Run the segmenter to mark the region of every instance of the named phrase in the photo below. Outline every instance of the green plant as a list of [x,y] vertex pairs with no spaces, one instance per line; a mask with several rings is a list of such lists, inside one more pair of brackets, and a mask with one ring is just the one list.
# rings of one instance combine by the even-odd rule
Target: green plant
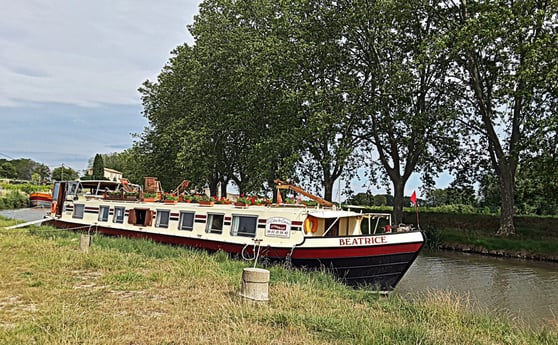
[[208,195],[205,194],[201,195],[199,200],[205,202],[215,202],[216,200],[215,198],[211,196],[206,196]]
[[252,199],[249,197],[247,197],[243,194],[241,194],[241,196],[237,198],[236,202],[241,204],[245,204],[250,205],[252,204]]
[[271,203],[271,201],[267,198],[263,197],[259,197],[255,199],[254,198],[253,203],[256,205],[267,205]]
[[29,199],[28,196],[21,192],[16,190],[12,190],[0,197],[0,209],[15,209],[27,207],[29,203]]
[[164,197],[166,201],[167,200],[176,201],[178,200],[178,196],[175,195],[170,193],[166,193]]

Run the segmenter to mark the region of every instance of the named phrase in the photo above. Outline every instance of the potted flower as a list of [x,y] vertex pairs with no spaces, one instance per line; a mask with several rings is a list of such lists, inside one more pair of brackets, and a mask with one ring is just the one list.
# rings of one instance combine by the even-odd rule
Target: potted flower
[[265,206],[270,204],[271,203],[269,199],[264,197],[259,197],[253,200],[253,204],[259,206]]
[[216,201],[214,197],[210,196],[208,196],[204,194],[205,195],[201,195],[199,201],[200,205],[209,206],[213,206],[215,202]]
[[157,194],[155,193],[143,193],[143,201],[146,202],[155,202],[157,199]]
[[137,192],[124,192],[124,199],[129,200],[137,200],[139,193]]
[[246,207],[252,204],[252,198],[248,197],[243,194],[241,194],[241,196],[237,198],[236,203],[235,201],[235,206],[240,207]]
[[107,199],[122,199],[123,195],[121,191],[107,191],[109,192],[105,192],[105,196],[103,196]]
[[188,194],[184,193],[180,195],[179,200],[179,201],[189,203],[193,202],[192,201],[192,196]]
[[231,202],[230,200],[224,197],[222,197],[218,199],[215,202],[215,203],[220,204],[230,204]]
[[169,193],[165,193],[164,198],[164,203],[171,204],[175,204],[178,202],[178,198],[176,195]]

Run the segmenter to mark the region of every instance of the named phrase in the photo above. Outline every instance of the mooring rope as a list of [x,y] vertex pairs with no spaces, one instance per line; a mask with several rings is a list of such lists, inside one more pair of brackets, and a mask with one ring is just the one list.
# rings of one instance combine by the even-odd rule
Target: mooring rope
[[259,256],[261,248],[261,239],[253,239],[254,243],[253,244],[252,243],[254,256],[249,258],[246,254],[246,250],[251,245],[248,243],[245,244],[241,252],[241,256],[244,260],[249,261],[254,261],[254,267],[256,266]]

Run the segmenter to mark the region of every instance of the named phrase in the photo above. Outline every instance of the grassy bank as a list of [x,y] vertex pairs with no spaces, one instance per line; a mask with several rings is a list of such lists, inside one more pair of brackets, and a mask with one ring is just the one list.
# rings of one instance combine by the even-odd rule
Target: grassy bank
[[[423,230],[427,231],[430,246],[449,249],[462,250],[487,254],[541,260],[558,261],[558,217],[531,217],[525,216],[515,217],[516,235],[509,238],[502,238],[495,235],[499,225],[499,220],[498,216],[474,214],[455,214],[432,212],[424,212],[419,215]],[[406,213],[404,222],[416,223],[416,216],[412,213]]]
[[146,241],[95,236],[89,254],[82,253],[79,248],[79,235],[46,227],[17,230],[1,229],[14,221],[0,220],[0,250],[2,261],[0,272],[0,344],[316,344],[554,344],[558,342],[558,324],[547,324],[535,329],[472,310],[465,299],[443,293],[426,294],[415,302],[405,302],[397,296],[382,297],[368,292],[350,289],[333,281],[329,276],[321,273],[304,273],[271,266],[270,302],[258,305],[244,301],[239,296],[241,276],[246,263],[230,259],[222,253],[211,254],[156,244]]

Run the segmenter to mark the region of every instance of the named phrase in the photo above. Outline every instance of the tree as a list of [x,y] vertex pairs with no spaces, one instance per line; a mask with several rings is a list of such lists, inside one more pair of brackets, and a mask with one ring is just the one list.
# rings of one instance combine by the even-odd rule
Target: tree
[[147,81],[140,90],[144,106],[144,114],[152,124],[142,135],[138,147],[150,166],[164,167],[165,175],[180,170],[197,185],[208,183],[212,194],[216,192],[218,182],[225,193],[229,181],[234,181],[241,192],[258,190],[271,183],[279,175],[290,174],[297,151],[291,148],[298,144],[291,133],[300,127],[294,119],[297,112],[292,110],[294,104],[287,88],[283,86],[288,76],[287,68],[276,42],[287,42],[278,40],[272,30],[286,32],[271,26],[269,19],[274,17],[276,3],[267,1],[258,2],[215,0],[202,3],[199,14],[190,29],[197,42],[192,48],[184,44],[173,51],[173,56],[160,74],[156,83]]
[[332,201],[334,184],[341,176],[350,181],[355,175],[364,158],[363,152],[358,149],[364,138],[355,135],[362,124],[362,116],[356,107],[352,96],[361,83],[352,76],[352,67],[349,63],[352,52],[344,47],[345,30],[344,13],[332,1],[301,1],[294,11],[300,11],[299,21],[293,24],[294,39],[299,45],[298,51],[300,76],[296,76],[303,81],[297,88],[299,81],[293,81],[292,88],[298,91],[301,102],[301,114],[302,126],[300,134],[302,158],[299,162],[297,171],[303,181],[314,189],[323,188],[324,199]]
[[521,157],[539,131],[539,125],[556,116],[558,90],[555,81],[558,74],[557,15],[557,3],[553,1],[504,1],[468,2],[463,0],[458,3],[447,1],[447,7],[452,13],[447,22],[450,32],[447,43],[452,49],[453,79],[457,81],[455,90],[461,95],[461,125],[466,142],[471,143],[469,151],[477,170],[490,167],[499,181],[499,192],[501,200],[501,217],[497,235],[508,236],[516,233],[513,219],[516,175]]
[[55,168],[54,168],[52,172],[52,179],[55,181],[68,181],[75,180],[79,178],[79,173],[71,168],[63,166]]
[[405,186],[412,173],[418,170],[422,171],[426,182],[432,184],[432,176],[441,171],[443,166],[454,157],[456,141],[451,122],[455,114],[453,105],[455,101],[449,97],[447,74],[449,63],[445,46],[438,44],[445,33],[441,30],[439,21],[443,16],[443,10],[427,1],[412,2],[402,1],[379,2],[357,1],[342,1],[340,11],[347,16],[346,22],[345,47],[352,52],[350,64],[352,69],[352,75],[358,78],[360,87],[349,95],[358,106],[358,112],[366,116],[358,134],[370,144],[362,150],[371,152],[375,149],[378,158],[371,160],[370,177],[374,180],[378,180],[377,165],[388,176],[393,186],[394,200],[393,220],[397,224],[402,222]]
[[97,180],[103,180],[105,179],[104,172],[104,162],[102,157],[100,154],[96,154],[93,162],[92,173],[92,179]]
[[3,161],[0,161],[0,177],[5,178],[14,179],[12,178],[17,178],[17,172],[16,167],[10,162],[5,160],[1,160]]
[[36,164],[34,170],[34,174],[38,174],[40,177],[40,181],[42,182],[47,181],[50,179],[51,173],[50,168],[47,166],[43,164],[37,163],[37,166]]

